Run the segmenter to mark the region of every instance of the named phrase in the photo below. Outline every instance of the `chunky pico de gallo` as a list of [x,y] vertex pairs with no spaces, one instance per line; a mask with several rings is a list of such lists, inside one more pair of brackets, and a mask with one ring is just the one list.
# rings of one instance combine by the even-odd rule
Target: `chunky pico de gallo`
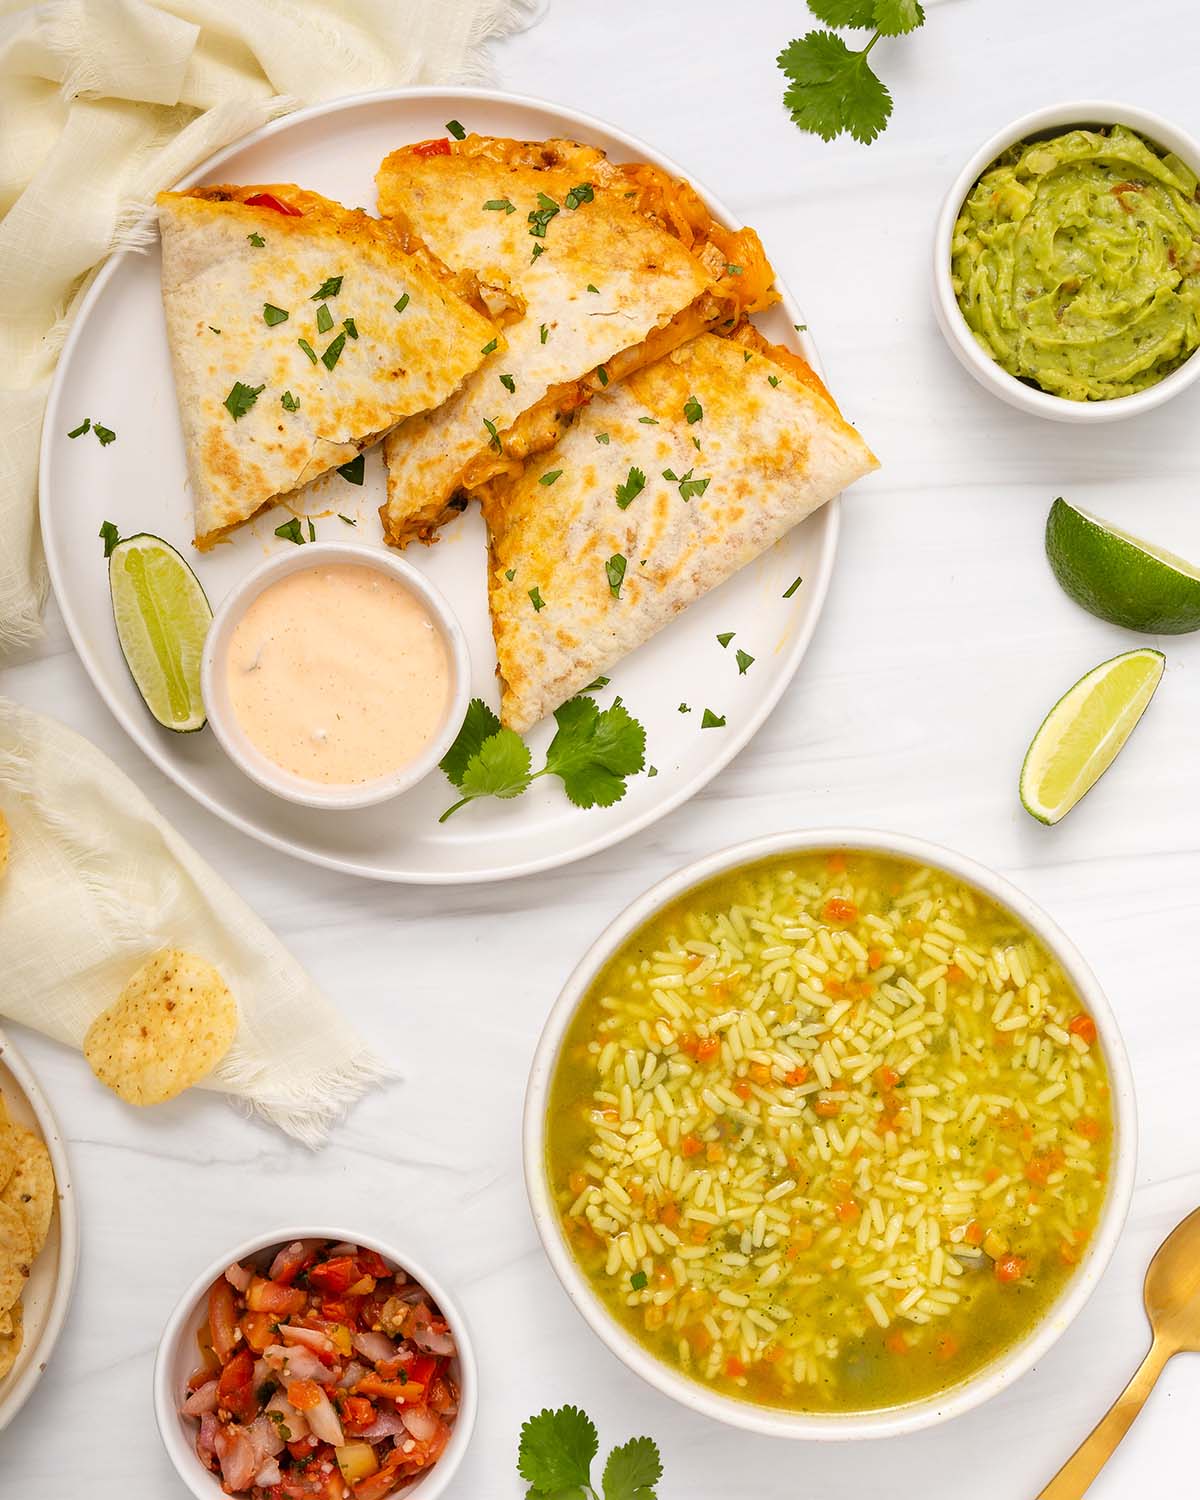
[[458,1410],[459,1392],[450,1368],[457,1350],[448,1325],[425,1290],[370,1249],[315,1239],[293,1242],[255,1264],[232,1264],[208,1291],[208,1318],[198,1333],[202,1362],[189,1380],[180,1411],[200,1422],[195,1448],[202,1463],[218,1476],[224,1492],[257,1500],[385,1500],[427,1471],[445,1451]]

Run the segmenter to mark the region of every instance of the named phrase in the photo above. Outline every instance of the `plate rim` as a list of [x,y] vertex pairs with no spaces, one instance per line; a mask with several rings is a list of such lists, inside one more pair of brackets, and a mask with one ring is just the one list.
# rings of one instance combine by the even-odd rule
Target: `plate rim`
[[[137,250],[111,252],[84,295],[56,363],[45,410],[39,447],[38,492],[39,529],[51,584],[71,643],[97,695],[135,746],[178,787],[228,825],[256,841],[309,864],[370,880],[417,886],[480,885],[532,875],[580,861],[631,838],[667,816],[702,791],[752,740],[793,682],[823,614],[838,549],[841,515],[840,493],[818,510],[824,524],[816,573],[807,590],[813,604],[804,623],[793,633],[777,680],[708,763],[666,797],[627,822],[616,823],[592,837],[550,854],[480,869],[432,871],[394,866],[383,871],[356,859],[328,854],[259,825],[228,807],[194,780],[142,722],[109,692],[63,584],[63,569],[47,539],[51,529],[49,501],[52,439],[59,429],[59,399],[71,359],[92,311],[117,271]],[[618,140],[622,146],[691,183],[715,216],[731,228],[742,227],[740,220],[704,182],[642,138],[594,114],[543,97],[476,86],[421,85],[339,96],[274,119],[219,149],[178,180],[177,189],[189,187],[241,151],[305,122],[362,108],[416,100],[478,100],[557,114],[585,132],[591,128]],[[806,360],[823,376],[823,367],[806,322],[786,283],[777,275],[775,283]],[[140,224],[155,223],[152,210]]]
[[21,1377],[0,1398],[0,1433],[16,1418],[44,1374],[64,1328],[77,1277],[80,1248],[79,1212],[74,1189],[66,1136],[34,1072],[6,1030],[0,1026],[0,1059],[15,1078],[36,1118],[55,1171],[59,1235],[59,1271],[47,1312],[45,1327],[29,1352],[34,1356]]

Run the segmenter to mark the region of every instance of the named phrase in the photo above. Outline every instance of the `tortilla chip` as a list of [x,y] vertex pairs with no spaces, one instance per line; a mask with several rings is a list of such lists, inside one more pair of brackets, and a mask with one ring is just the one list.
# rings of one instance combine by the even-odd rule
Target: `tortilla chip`
[[29,1275],[33,1257],[32,1242],[24,1221],[20,1214],[6,1204],[0,1202],[0,1312],[13,1306],[23,1291]]
[[5,875],[8,866],[11,841],[11,834],[9,825],[2,811],[0,811],[0,879]]
[[152,956],[129,980],[116,1003],[94,1020],[84,1040],[84,1055],[98,1078],[128,1103],[143,1107],[171,1099],[206,1076],[228,1051],[237,1030],[237,1005],[217,970],[200,957],[169,947]]
[[7,1376],[13,1367],[23,1345],[23,1320],[20,1304],[16,1303],[3,1317],[7,1326],[0,1326],[0,1380]]
[[11,1178],[17,1165],[19,1153],[19,1128],[9,1123],[7,1116],[0,1106],[0,1192],[4,1189]]
[[54,1207],[56,1186],[50,1155],[42,1140],[31,1131],[18,1127],[11,1127],[17,1139],[16,1166],[0,1196],[0,1202],[15,1210],[22,1217],[30,1236],[33,1254],[37,1255],[45,1244]]

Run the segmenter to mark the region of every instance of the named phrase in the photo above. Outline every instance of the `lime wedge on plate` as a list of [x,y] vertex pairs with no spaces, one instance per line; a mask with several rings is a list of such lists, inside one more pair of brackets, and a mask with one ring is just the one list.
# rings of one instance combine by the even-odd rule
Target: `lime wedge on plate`
[[110,593],[119,642],[133,678],[156,721],[177,733],[201,730],[207,720],[200,689],[201,653],[213,613],[201,585],[184,558],[162,538],[142,533],[118,542],[109,558]]
[[1092,614],[1126,629],[1155,634],[1180,634],[1200,630],[1200,570],[1175,555],[1132,536],[1059,498],[1052,505],[1047,521],[1045,541],[1047,556],[1056,578],[1069,597]]
[[1051,709],[1027,751],[1020,778],[1020,799],[1031,816],[1046,824],[1055,824],[1089,791],[1117,755],[1147,707],[1164,672],[1165,656],[1156,650],[1141,647],[1100,664],[1076,683]]

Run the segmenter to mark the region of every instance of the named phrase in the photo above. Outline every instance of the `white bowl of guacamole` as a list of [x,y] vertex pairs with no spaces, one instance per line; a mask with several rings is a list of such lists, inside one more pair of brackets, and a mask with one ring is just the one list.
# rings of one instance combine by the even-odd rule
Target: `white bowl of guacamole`
[[1106,421],[1137,414],[1164,402],[1200,376],[1200,166],[1200,145],[1170,122],[1136,107],[1099,100],[1061,104],[1024,116],[982,145],[965,164],[946,197],[934,236],[934,312],[952,350],[974,377],[1014,407],[1064,422]]

